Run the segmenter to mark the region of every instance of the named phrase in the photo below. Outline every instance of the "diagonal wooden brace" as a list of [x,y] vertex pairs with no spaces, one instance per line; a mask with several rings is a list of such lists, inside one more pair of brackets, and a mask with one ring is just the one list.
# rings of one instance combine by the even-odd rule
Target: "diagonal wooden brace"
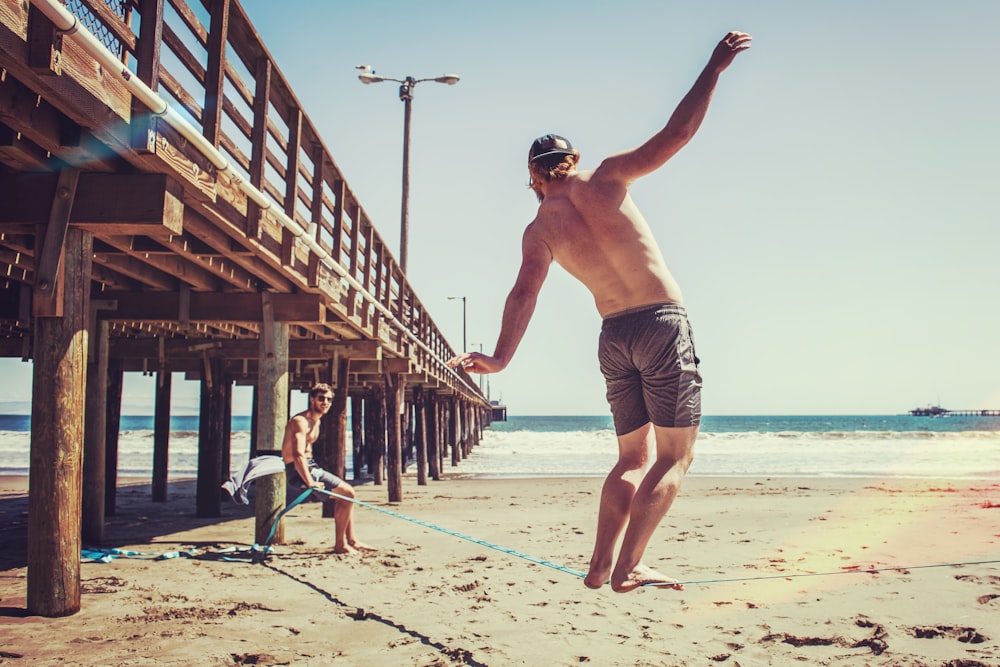
[[63,313],[62,301],[59,297],[61,291],[63,256],[66,233],[80,175],[79,169],[67,169],[60,172],[47,224],[44,231],[44,239],[41,247],[36,255],[35,282],[33,297],[33,316],[38,317],[61,317]]

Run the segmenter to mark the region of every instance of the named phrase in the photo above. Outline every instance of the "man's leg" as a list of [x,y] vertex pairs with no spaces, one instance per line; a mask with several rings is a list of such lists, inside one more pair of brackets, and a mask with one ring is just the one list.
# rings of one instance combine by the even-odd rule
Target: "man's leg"
[[585,585],[591,588],[599,588],[608,582],[614,558],[614,547],[627,521],[636,488],[643,475],[654,446],[652,426],[648,423],[639,429],[618,437],[619,453],[618,461],[606,478],[602,491],[594,551],[590,563],[589,571],[584,581]]
[[[347,500],[331,499],[334,504],[335,534],[336,535],[334,553],[352,553],[355,549],[366,550],[374,550],[374,548],[358,541],[354,533],[353,518],[354,503]],[[342,481],[338,486],[331,490],[336,494],[352,499],[356,497],[353,487]]]
[[693,448],[699,426],[671,428],[653,426],[656,442],[656,459],[650,467],[632,498],[627,527],[617,561],[611,576],[611,587],[618,592],[626,592],[644,584],[660,584],[667,585],[675,581],[642,564],[643,554],[653,533],[673,503],[685,475],[693,459]]

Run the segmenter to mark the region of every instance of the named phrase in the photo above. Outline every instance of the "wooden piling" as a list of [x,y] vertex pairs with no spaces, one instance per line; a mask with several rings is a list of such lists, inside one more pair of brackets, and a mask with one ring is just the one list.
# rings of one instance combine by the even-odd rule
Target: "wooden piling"
[[439,408],[436,391],[432,390],[427,395],[425,401],[425,412],[427,416],[427,444],[428,472],[432,480],[440,481],[440,443]]
[[405,379],[402,373],[391,372],[385,374],[386,419],[387,435],[387,458],[386,462],[388,483],[388,498],[390,502],[398,502],[402,500],[402,443],[401,412],[405,412],[403,403],[405,394]]
[[[281,455],[280,449],[288,417],[288,372],[289,324],[274,321],[269,306],[268,296],[262,295],[265,316],[260,336],[259,376],[256,394],[257,432],[257,455]],[[261,477],[256,483],[255,516],[255,541],[260,544],[264,542],[276,517],[285,508],[286,482],[284,473]],[[277,527],[271,544],[283,544],[285,540],[283,520]]]
[[232,446],[232,409],[233,387],[232,378],[223,371],[220,397],[221,403],[221,427],[222,444],[220,477],[219,482],[220,486],[219,491],[221,502],[232,498],[227,491],[221,488],[221,484],[228,480],[231,474]]
[[359,395],[351,395],[351,402],[352,453],[353,470],[354,478],[357,479],[361,478],[364,464],[364,458],[363,454],[364,448],[363,409],[363,398]]
[[117,484],[118,458],[118,446],[121,423],[121,409],[124,375],[124,365],[121,359],[109,358],[106,406],[105,465],[105,517],[112,517],[116,516]]
[[91,351],[87,366],[87,390],[85,402],[85,422],[81,535],[84,543],[90,545],[102,545],[105,519],[106,450],[107,366],[109,347],[109,323],[103,320],[96,323],[89,345]]
[[385,401],[385,392],[382,386],[376,384],[372,389],[372,394],[370,404],[372,408],[371,413],[371,443],[369,472],[375,485],[382,485],[384,478],[385,448],[386,416]]
[[86,379],[87,334],[92,236],[76,227],[66,231],[62,267],[61,293],[62,316],[36,317],[35,326],[29,483],[26,606],[30,614],[48,617],[67,616],[80,610],[80,587],[82,452]]
[[[314,456],[319,466],[332,472],[342,479],[346,479],[346,442],[349,370],[350,358],[335,356],[329,363],[334,396],[330,410],[322,419],[319,440],[314,448]],[[323,518],[334,518],[335,502],[324,502],[322,513]]]
[[216,357],[210,357],[204,360],[201,382],[201,406],[199,416],[198,464],[196,488],[196,516],[201,517],[221,517],[221,498],[219,489],[223,479],[223,443],[224,439],[223,418],[224,411],[223,402],[225,396],[222,360]]
[[347,421],[348,416],[350,357],[334,358],[333,363],[335,375],[333,404],[327,416],[330,439],[326,441],[331,445],[330,455],[332,468],[327,468],[343,479],[346,479]]
[[425,399],[423,388],[418,385],[414,389],[413,393],[414,423],[414,443],[416,450],[417,480],[418,487],[427,485],[428,467]]
[[456,468],[459,464],[461,459],[461,415],[460,402],[457,397],[454,397],[450,403],[451,415],[451,465]]
[[154,437],[152,471],[152,502],[166,502],[168,497],[168,476],[172,374],[169,370],[161,369],[156,374],[156,381],[154,415]]

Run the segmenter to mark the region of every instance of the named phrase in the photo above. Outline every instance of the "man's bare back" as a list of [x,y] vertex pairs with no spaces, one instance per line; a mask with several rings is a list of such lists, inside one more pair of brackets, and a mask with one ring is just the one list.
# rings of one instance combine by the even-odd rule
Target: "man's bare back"
[[681,290],[667,267],[649,226],[628,195],[626,182],[602,172],[603,163],[598,169],[572,173],[562,182],[550,184],[535,219],[525,231],[524,243],[544,243],[553,259],[591,291],[597,308],[602,317],[631,308],[657,303],[682,302]]

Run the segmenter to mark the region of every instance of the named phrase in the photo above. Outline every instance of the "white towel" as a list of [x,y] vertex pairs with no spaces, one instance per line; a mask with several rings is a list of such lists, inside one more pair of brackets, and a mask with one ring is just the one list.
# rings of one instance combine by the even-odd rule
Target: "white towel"
[[250,504],[247,492],[251,483],[257,478],[285,471],[285,466],[281,457],[269,455],[252,458],[240,473],[234,475],[221,486],[232,496],[234,501],[246,505]]

